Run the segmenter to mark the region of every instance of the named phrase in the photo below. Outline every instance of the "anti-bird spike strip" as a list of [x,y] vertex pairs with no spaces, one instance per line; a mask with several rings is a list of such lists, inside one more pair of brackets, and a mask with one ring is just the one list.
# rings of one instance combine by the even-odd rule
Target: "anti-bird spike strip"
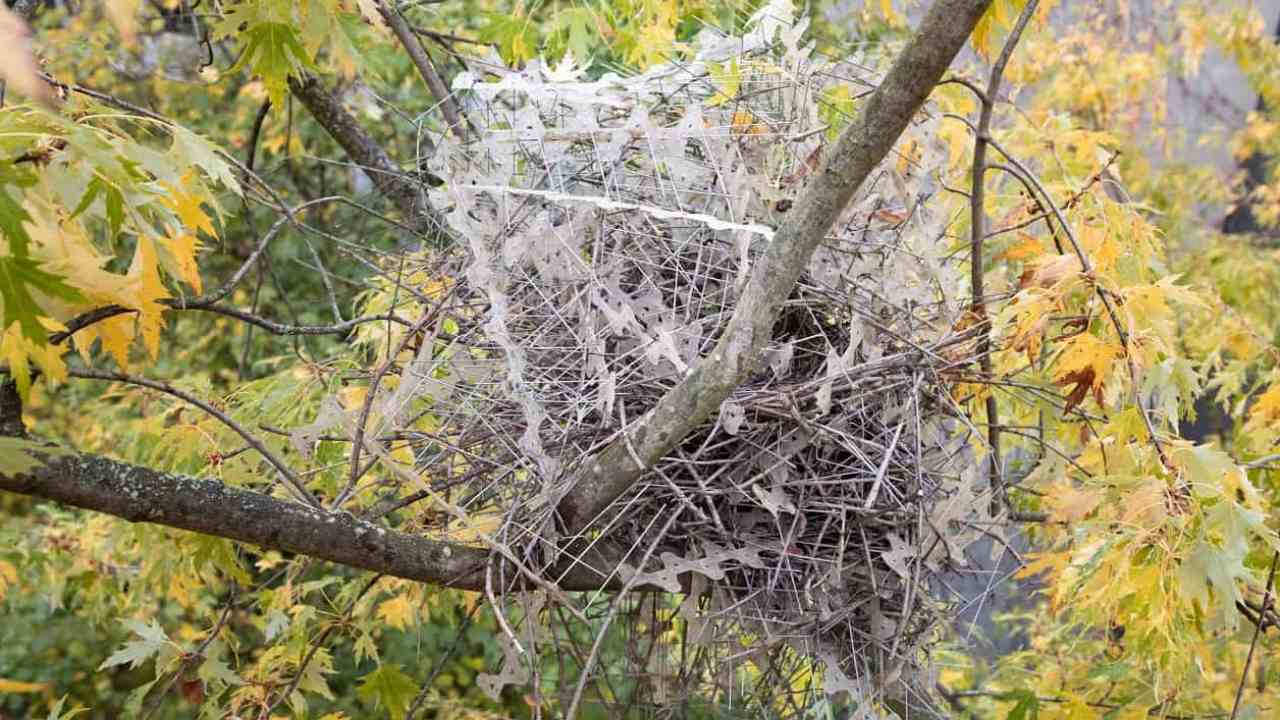
[[[489,531],[536,572],[551,566],[561,551],[552,512],[573,469],[654,404],[719,339],[755,261],[806,182],[844,108],[831,106],[837,89],[875,86],[884,57],[831,61],[800,42],[805,26],[788,2],[774,1],[754,16],[744,38],[703,33],[694,60],[633,76],[580,80],[574,67],[497,70],[497,83],[466,74],[454,86],[476,129],[465,144],[441,137],[428,169],[452,181],[430,195],[463,245],[430,257],[431,275],[463,278],[444,311],[451,330],[436,330],[381,402],[381,416],[398,431],[426,411],[438,429],[416,442],[417,468],[465,468],[461,507],[478,515],[509,507]],[[966,279],[944,236],[944,218],[930,209],[938,170],[948,157],[926,109],[859,192],[813,259],[773,331],[765,367],[722,405],[719,416],[685,441],[593,525],[600,536],[632,553],[623,580],[689,593],[678,609],[652,594],[630,594],[613,625],[643,648],[622,672],[641,678],[653,703],[705,693],[709,684],[731,692],[737,662],[772,661],[779,693],[794,692],[790,680],[814,658],[826,666],[826,691],[869,694],[868,661],[912,663],[945,610],[931,578],[957,562],[984,522],[983,482],[940,370],[967,360],[973,335],[955,331]],[[513,626],[500,671],[482,678],[489,692],[530,680],[528,653],[581,641],[569,628],[553,624],[541,591],[503,602]],[[673,611],[687,620],[698,653],[667,652],[663,640]],[[520,571],[495,561],[491,581],[500,588]],[[740,73],[733,99],[720,92],[730,66]]]

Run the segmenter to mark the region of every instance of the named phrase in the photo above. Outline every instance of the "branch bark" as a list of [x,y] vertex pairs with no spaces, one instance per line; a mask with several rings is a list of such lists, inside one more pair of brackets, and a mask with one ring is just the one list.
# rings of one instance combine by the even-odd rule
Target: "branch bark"
[[338,98],[314,76],[308,75],[299,78],[289,78],[290,91],[308,110],[312,116],[344,150],[350,159],[368,174],[378,192],[388,199],[400,210],[408,226],[416,232],[434,238],[443,236],[446,226],[437,210],[431,205],[421,184],[399,168],[386,151],[357,121],[342,105]]
[[468,128],[460,108],[433,64],[428,53],[398,10],[386,2],[380,2],[378,8],[380,13],[403,46],[431,93],[439,105],[449,129],[465,142],[468,135]]
[[[435,540],[390,529],[343,512],[334,513],[212,481],[172,474],[92,455],[45,458],[47,464],[25,475],[0,475],[0,490],[53,500],[61,504],[109,514],[131,522],[145,522],[225,538],[283,552],[298,554],[396,577],[460,589],[483,591],[489,549]],[[612,573],[620,560],[601,550],[578,562],[555,568],[549,575],[561,578],[557,584],[566,591],[618,589],[623,583]]]
[[889,152],[966,41],[991,0],[935,0],[916,33],[850,127],[845,130],[791,213],[793,219],[781,228],[763,257],[756,263],[744,294],[717,346],[648,412],[598,455],[586,461],[558,508],[567,532],[583,532],[600,513],[691,432],[717,412],[722,402],[756,367],[784,303],[814,251],[862,183]]

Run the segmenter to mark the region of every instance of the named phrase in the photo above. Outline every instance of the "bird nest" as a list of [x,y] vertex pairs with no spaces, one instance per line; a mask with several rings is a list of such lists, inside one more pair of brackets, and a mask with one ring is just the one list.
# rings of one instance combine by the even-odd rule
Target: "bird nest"
[[[745,290],[747,277],[821,159],[822,149],[879,79],[873,67],[821,58],[802,42],[804,27],[785,2],[773,2],[754,16],[742,38],[704,32],[692,60],[634,76],[585,79],[571,61],[551,69],[534,62],[520,72],[495,66],[460,77],[454,86],[472,125],[463,138],[440,138],[427,167],[450,183],[430,192],[458,242],[435,258],[456,281],[438,324],[394,394],[400,409],[423,397],[439,428],[418,450],[419,466],[454,469],[463,508],[504,507],[491,535],[546,572],[564,546],[553,513],[579,466],[642,416],[714,347]],[[952,400],[946,370],[970,362],[971,344],[958,326],[963,269],[930,202],[947,155],[925,111],[859,191],[789,296],[758,371],[722,404],[719,414],[694,432],[592,525],[590,534],[631,550],[618,578],[631,587],[661,587],[685,594],[677,607],[634,592],[606,615],[636,653],[601,674],[626,674],[658,705],[708,682],[732,693],[735,663],[768,661],[775,693],[812,691],[794,684],[814,658],[825,666],[825,689],[869,697],[871,681],[916,666],[942,612],[931,583],[973,539],[983,489],[962,416]],[[491,690],[531,679],[527,647],[574,642],[574,633],[548,628],[539,598],[505,602],[513,621],[502,669],[485,679]],[[688,621],[679,649],[669,639],[674,616]],[[701,670],[676,658],[700,658]]]

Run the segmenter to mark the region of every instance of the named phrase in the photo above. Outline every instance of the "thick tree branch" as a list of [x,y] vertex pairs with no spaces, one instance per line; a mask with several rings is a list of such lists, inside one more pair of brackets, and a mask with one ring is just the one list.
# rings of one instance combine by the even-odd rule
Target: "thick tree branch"
[[404,216],[407,224],[416,232],[432,237],[442,235],[446,226],[436,209],[431,205],[421,184],[401,170],[384,149],[356,120],[342,105],[338,98],[315,77],[308,75],[301,78],[289,78],[289,85],[293,94],[308,110],[313,117],[343,149],[351,160],[366,172],[379,192],[393,203]]
[[741,299],[719,344],[646,414],[599,454],[585,462],[572,487],[558,505],[567,530],[578,533],[698,426],[714,415],[733,389],[751,374],[768,342],[783,304],[806,267],[810,257],[861,184],[889,152],[965,42],[991,0],[936,0],[916,33],[850,127],[846,129],[792,211],[792,219],[780,229],[763,257],[757,262]]
[[[207,480],[172,474],[91,455],[46,458],[48,463],[29,474],[13,476],[0,475],[0,490],[52,500],[62,504],[108,514],[133,522],[146,522],[238,541],[269,549],[298,554],[406,579],[466,590],[483,590],[488,549],[439,541],[386,528],[342,512],[333,513]],[[569,591],[611,589],[623,583],[612,572],[619,562],[600,551],[579,563],[552,569],[548,574],[559,578],[558,587]]]

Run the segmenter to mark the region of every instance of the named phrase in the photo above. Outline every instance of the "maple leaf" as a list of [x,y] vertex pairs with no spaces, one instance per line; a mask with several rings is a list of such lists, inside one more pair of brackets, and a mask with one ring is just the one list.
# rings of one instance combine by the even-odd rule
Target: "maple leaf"
[[1062,385],[1075,385],[1067,395],[1065,401],[1064,414],[1068,414],[1083,401],[1092,388],[1098,403],[1102,404],[1101,383],[1095,384],[1096,376],[1093,367],[1086,367],[1060,376],[1057,382]]
[[377,616],[391,626],[399,630],[403,630],[417,622],[417,609],[406,596],[402,594],[385,601],[380,604],[377,610]]
[[38,343],[43,343],[47,332],[39,319],[47,316],[38,299],[41,295],[47,298],[56,298],[68,301],[81,300],[80,294],[60,277],[45,270],[39,261],[26,257],[0,257],[0,311],[1,327],[7,328],[16,323],[26,338]]
[[1018,241],[1011,244],[1003,251],[996,255],[994,259],[1004,259],[1012,261],[1025,261],[1037,258],[1045,253],[1044,246],[1040,239],[1028,233],[1020,231],[1017,235]]
[[202,293],[202,283],[196,256],[202,245],[193,233],[175,232],[170,229],[168,233],[161,243],[161,247],[166,251],[163,256],[166,270],[169,274],[180,278],[193,288],[196,293]]
[[215,179],[230,191],[240,193],[240,186],[230,164],[220,155],[220,151],[216,145],[197,134],[180,126],[171,126],[170,130],[173,137],[171,151],[177,154],[182,162],[199,168],[209,177]]
[[1280,381],[1272,383],[1268,389],[1257,398],[1249,412],[1248,426],[1253,430],[1259,430],[1268,425],[1280,421]]
[[284,100],[287,78],[297,70],[311,68],[313,64],[309,55],[301,43],[297,30],[293,25],[282,22],[263,22],[252,26],[243,33],[246,43],[241,59],[233,66],[232,71],[247,67],[261,78],[273,105],[281,106]]
[[409,705],[418,692],[417,684],[396,665],[385,664],[361,678],[357,693],[363,699],[385,709],[391,719],[403,717]]
[[1056,382],[1062,385],[1075,384],[1067,399],[1067,412],[1082,402],[1087,393],[1092,391],[1097,401],[1102,404],[1102,390],[1116,359],[1123,355],[1123,348],[1105,341],[1089,333],[1081,333],[1068,340],[1058,360]]
[[1045,288],[1051,288],[1078,274],[1080,270],[1079,260],[1073,255],[1066,254],[1056,255],[1045,256],[1033,262],[1029,263],[1019,279],[1019,287],[1024,288],[1032,287]]
[[1048,495],[1045,502],[1051,509],[1052,519],[1069,522],[1074,522],[1082,520],[1095,510],[1105,497],[1105,492],[1097,488],[1078,488],[1068,484],[1054,488]]
[[356,5],[362,18],[379,33],[390,38],[391,31],[381,13],[378,0],[355,0]]
[[157,301],[170,296],[162,283],[158,268],[155,245],[150,238],[143,236],[138,239],[137,247],[127,276],[130,290],[133,295],[134,307],[138,310],[137,325],[139,333],[148,352],[153,359],[158,357],[160,332],[164,324],[163,312],[166,308]]
[[177,652],[164,630],[153,619],[149,625],[133,619],[127,619],[122,623],[135,634],[139,639],[126,642],[124,647],[112,654],[98,667],[98,671],[119,665],[126,664],[135,669],[151,658],[156,657],[158,666],[162,664],[163,651],[167,649],[171,653]]
[[160,202],[174,212],[183,227],[193,232],[204,230],[209,236],[215,236],[216,232],[210,218],[204,211],[200,198],[193,194],[184,191],[167,183],[162,183],[169,191],[169,196],[161,198]]
[[739,110],[733,113],[731,121],[731,133],[735,135],[758,135],[767,132],[765,126],[757,122],[755,117],[751,112],[744,110]]

